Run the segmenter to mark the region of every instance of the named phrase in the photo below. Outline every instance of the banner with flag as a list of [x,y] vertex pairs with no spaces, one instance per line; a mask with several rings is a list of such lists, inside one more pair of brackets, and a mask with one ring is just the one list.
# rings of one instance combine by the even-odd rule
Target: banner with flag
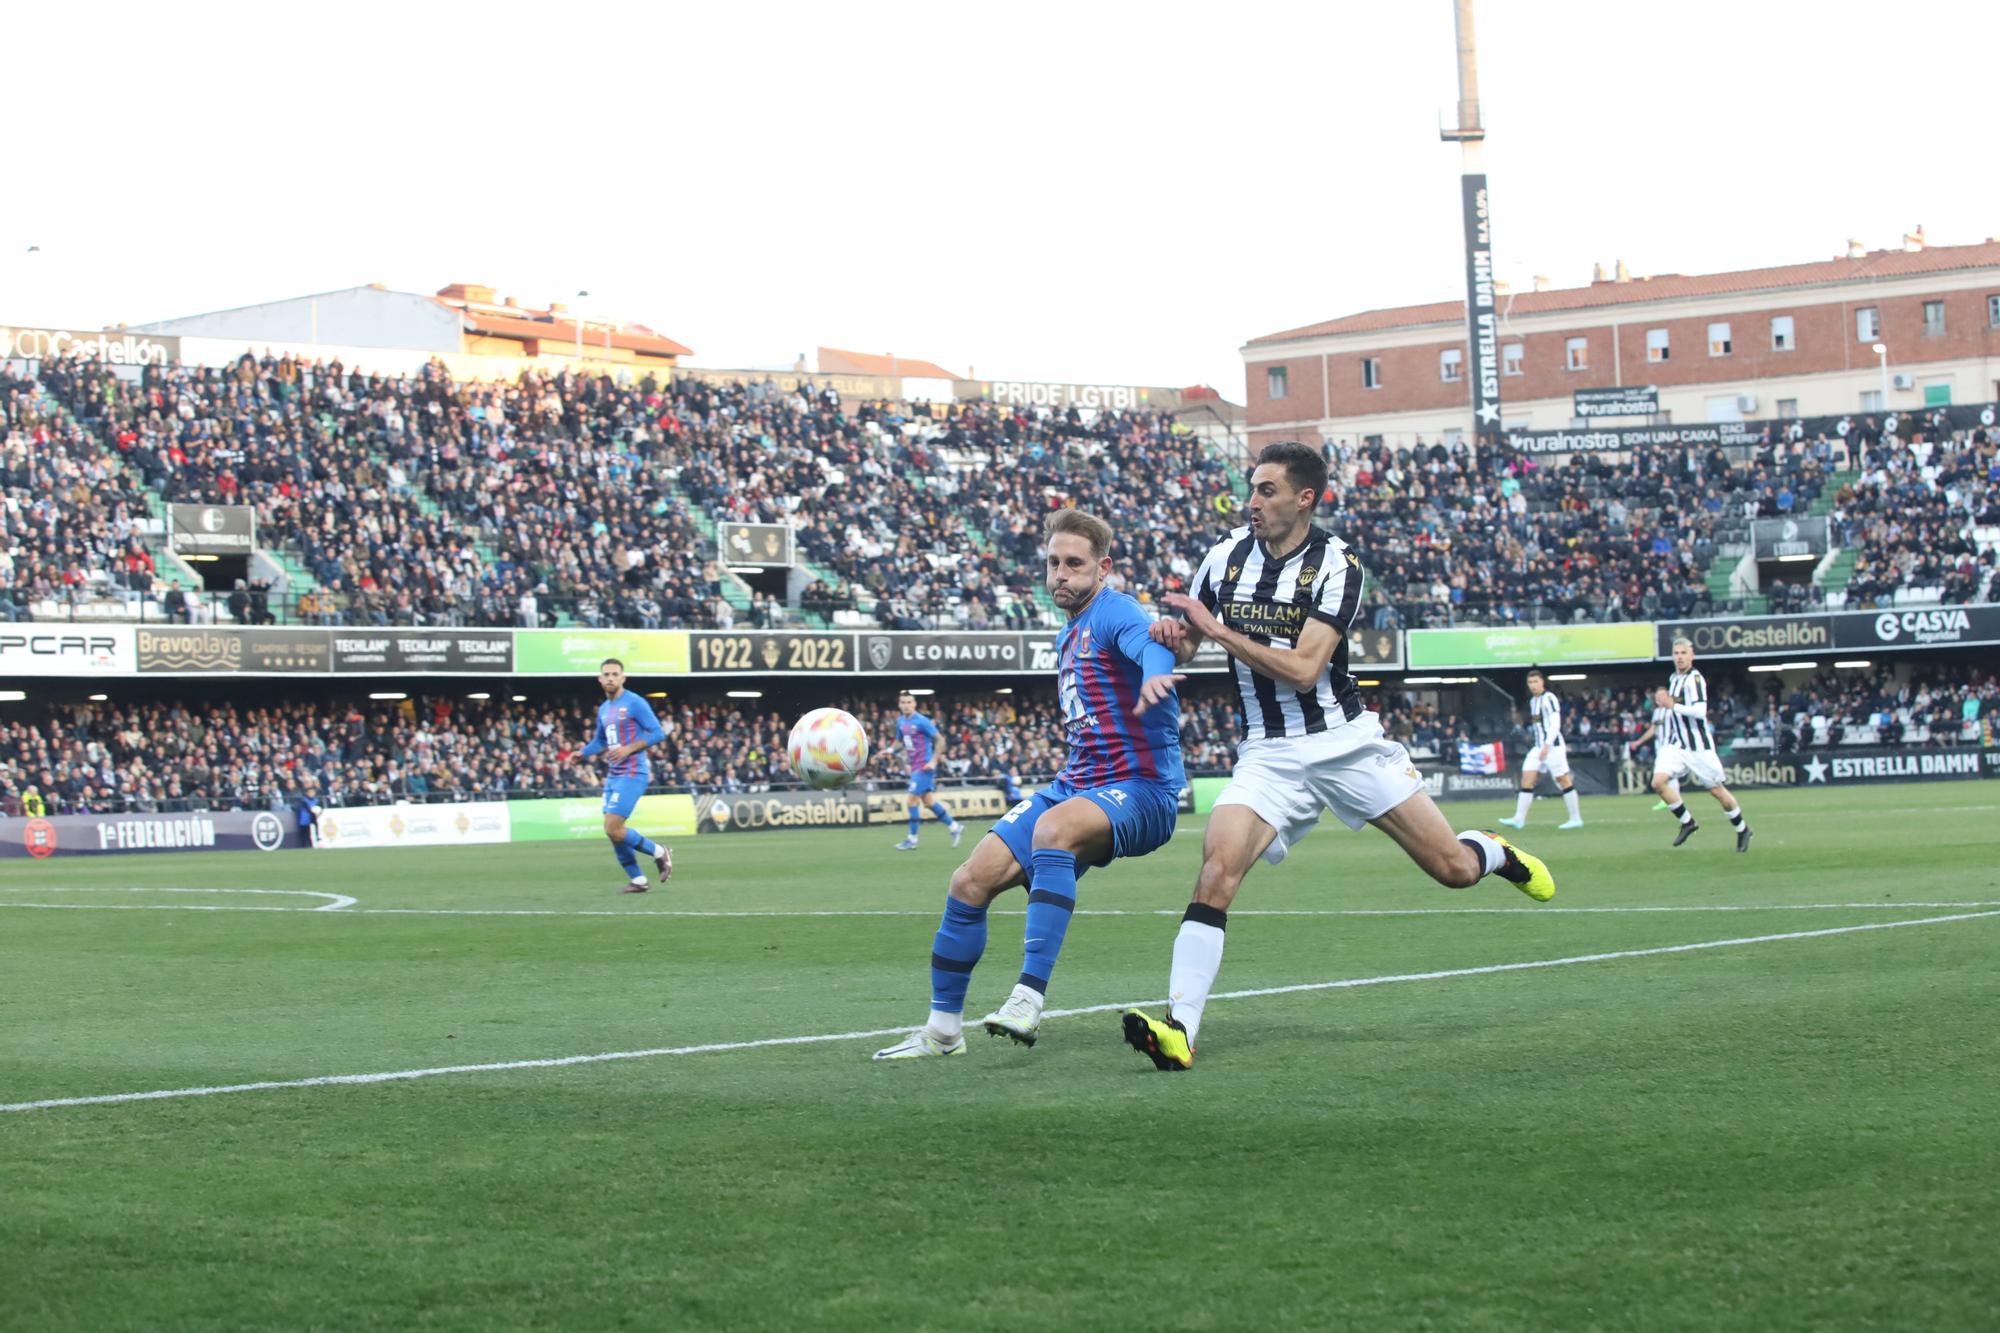
[[1468,741],[1460,741],[1460,771],[1466,774],[1499,774],[1505,771],[1504,745],[1499,741],[1483,745],[1475,745]]

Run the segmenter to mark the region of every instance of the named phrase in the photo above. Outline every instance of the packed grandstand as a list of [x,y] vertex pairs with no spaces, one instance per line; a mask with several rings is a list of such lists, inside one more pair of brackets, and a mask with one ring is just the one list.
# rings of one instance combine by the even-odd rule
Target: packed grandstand
[[[391,626],[846,627],[910,630],[1029,630],[1059,622],[1041,586],[1039,535],[1046,512],[1071,503],[1106,515],[1119,531],[1118,582],[1145,603],[1186,588],[1200,550],[1234,519],[1246,456],[1241,442],[1194,431],[1162,412],[845,399],[821,384],[528,373],[506,382],[454,381],[441,363],[399,377],[294,357],[246,354],[229,366],[153,365],[134,373],[81,357],[0,363],[0,620]],[[1320,520],[1364,552],[1371,580],[1359,622],[1376,628],[1668,620],[1721,614],[2000,601],[2000,440],[1984,429],[1888,434],[1864,417],[1844,436],[1773,431],[1751,449],[1655,447],[1553,458],[1418,439],[1324,446],[1332,474]],[[93,701],[39,699],[0,722],[0,810],[32,799],[49,812],[278,806],[306,795],[333,805],[589,789],[594,774],[572,757],[586,705],[539,696],[473,701],[432,691],[394,702],[315,691],[299,697]],[[1882,667],[1785,685],[1748,678],[1717,691],[1724,731],[1750,748],[1857,742],[1978,743],[2000,706],[1990,675],[1897,674]],[[661,785],[700,791],[753,790],[785,781],[781,703],[694,695],[660,703],[669,738],[655,757]],[[1052,695],[1040,684],[936,700],[952,777],[1032,780],[1056,768]],[[211,589],[161,539],[165,504],[252,505],[264,564],[234,587]],[[1755,519],[1826,516],[1839,553],[1805,578],[1743,592],[1728,577]],[[1488,699],[1440,716],[1437,697],[1390,683],[1369,699],[1418,757],[1449,756],[1459,741],[1505,733],[1523,719]],[[751,586],[716,557],[718,523],[786,524],[805,570],[783,593]],[[1567,725],[1578,752],[1614,755],[1648,723],[1649,704],[1635,681],[1573,692]],[[1189,770],[1226,772],[1235,724],[1220,680],[1186,690]],[[886,736],[892,699],[859,688],[843,702]],[[894,784],[901,756],[888,751],[870,775]]]
[[[232,367],[154,366],[128,378],[95,361],[50,359],[0,371],[0,475],[5,488],[0,617],[62,619],[111,614],[131,618],[357,625],[614,625],[656,627],[848,623],[900,628],[1020,628],[1056,619],[1038,585],[1037,532],[1047,510],[1070,503],[1106,514],[1121,533],[1120,578],[1143,601],[1184,587],[1202,544],[1229,521],[1244,458],[1160,414],[1007,408],[981,403],[844,402],[832,391],[536,373],[508,383],[453,382],[438,364],[415,376],[384,376],[284,357],[246,355]],[[1551,459],[1439,441],[1326,446],[1334,477],[1321,520],[1366,552],[1372,579],[1365,620],[1377,627],[1670,618],[1727,612],[2000,598],[2000,455],[1986,430],[1886,435],[1865,419],[1845,438],[1772,436],[1750,451],[1664,447]],[[260,546],[283,572],[240,589],[202,591],[158,549],[160,507],[167,502],[254,505]],[[1827,515],[1846,556],[1827,577],[1738,594],[1719,555],[1742,548],[1752,518]],[[715,559],[714,524],[731,520],[791,524],[812,580],[787,597],[751,589]]]

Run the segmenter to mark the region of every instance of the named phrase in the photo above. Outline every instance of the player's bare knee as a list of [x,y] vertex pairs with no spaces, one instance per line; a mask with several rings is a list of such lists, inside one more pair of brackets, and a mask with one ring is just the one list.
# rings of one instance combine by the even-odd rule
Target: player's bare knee
[[622,817],[614,816],[607,816],[604,821],[604,831],[607,838],[614,842],[622,841],[625,831],[625,822]]
[[1198,877],[1193,896],[1194,902],[1226,911],[1232,903],[1246,872],[1216,860],[1204,861]]
[[983,874],[977,869],[973,860],[968,860],[954,870],[948,888],[949,896],[971,906],[985,908],[1008,886],[993,883],[990,876]]

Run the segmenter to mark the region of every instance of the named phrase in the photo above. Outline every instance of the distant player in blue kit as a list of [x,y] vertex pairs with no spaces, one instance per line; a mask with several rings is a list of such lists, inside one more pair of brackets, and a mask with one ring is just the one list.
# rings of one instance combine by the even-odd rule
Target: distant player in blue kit
[[910,775],[907,799],[908,837],[896,845],[896,850],[907,851],[917,848],[921,811],[927,795],[930,812],[949,830],[954,848],[958,847],[964,828],[935,797],[936,773],[941,756],[940,733],[931,718],[916,711],[916,698],[912,693],[902,692],[898,700],[900,715],[896,726],[898,741],[904,748],[909,759]]
[[981,1021],[990,1034],[1034,1045],[1049,983],[1076,902],[1078,877],[1089,867],[1146,854],[1165,844],[1173,834],[1183,780],[1174,654],[1149,637],[1150,618],[1132,597],[1106,587],[1113,531],[1105,521],[1071,508],[1053,512],[1045,525],[1046,581],[1056,603],[1070,618],[1058,642],[1058,685],[1070,759],[1053,784],[1014,806],[977,844],[969,858],[954,872],[932,955],[932,1000],[926,1024],[901,1042],[875,1053],[876,1060],[954,1055],[964,1052],[963,1011],[972,971],[985,949],[988,907],[1000,893],[1023,883],[1030,888],[1021,974],[1007,1001]]
[[594,735],[579,753],[587,757],[602,753],[607,756],[607,773],[603,801],[604,831],[629,882],[620,892],[644,893],[650,885],[637,860],[640,853],[654,859],[662,884],[672,875],[671,851],[625,825],[649,785],[651,773],[647,747],[664,739],[664,730],[646,699],[625,689],[623,663],[617,658],[606,658],[597,676],[605,696],[597,711]]

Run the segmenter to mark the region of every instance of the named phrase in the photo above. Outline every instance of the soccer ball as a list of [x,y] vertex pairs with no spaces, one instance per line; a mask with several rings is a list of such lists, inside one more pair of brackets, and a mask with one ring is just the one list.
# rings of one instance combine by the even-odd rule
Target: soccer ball
[[816,709],[803,716],[792,729],[788,743],[788,757],[793,772],[810,787],[825,790],[842,788],[856,780],[869,759],[870,747],[866,731],[857,719],[844,710],[829,707]]

